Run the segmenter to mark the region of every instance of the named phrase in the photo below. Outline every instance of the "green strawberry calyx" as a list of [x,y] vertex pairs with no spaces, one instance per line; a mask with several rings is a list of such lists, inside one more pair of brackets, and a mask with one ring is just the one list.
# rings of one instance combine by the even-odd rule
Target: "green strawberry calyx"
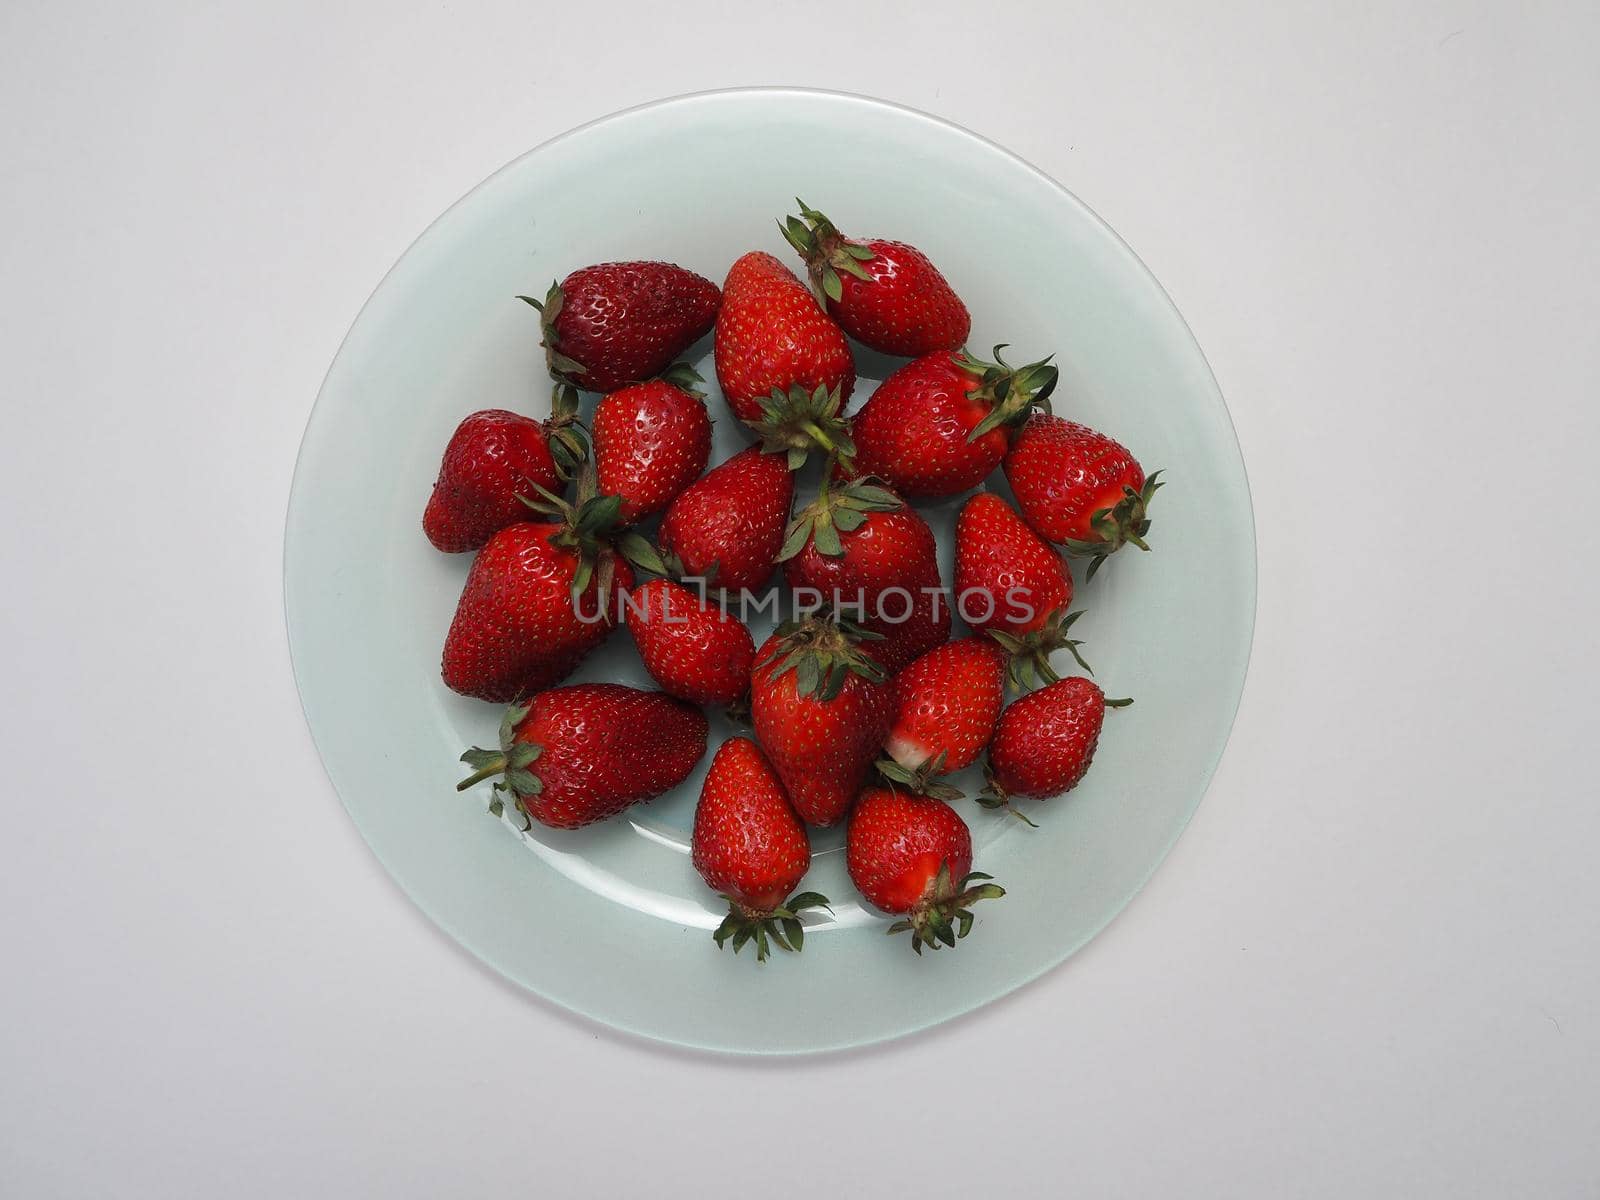
[[638,568],[664,576],[668,570],[656,548],[640,534],[622,525],[620,495],[598,496],[597,479],[593,460],[586,460],[579,471],[574,499],[570,501],[534,484],[536,498],[517,497],[531,510],[561,524],[551,543],[576,551],[580,560],[570,588],[574,598],[582,593],[597,579],[602,599],[610,596],[618,553]]
[[983,769],[985,787],[974,799],[982,807],[992,810],[1004,809],[1031,828],[1038,828],[1037,824],[1012,803],[1009,793],[998,781],[993,772],[992,766],[987,761]]
[[870,283],[872,277],[862,264],[878,257],[869,247],[844,237],[825,215],[795,198],[801,216],[789,216],[778,222],[780,231],[793,248],[805,258],[812,289],[819,302],[825,306],[828,301],[839,301],[842,296],[841,272]]
[[822,908],[832,912],[829,900],[818,892],[804,892],[792,896],[782,904],[770,910],[753,909],[725,892],[721,896],[729,902],[729,912],[711,936],[720,950],[731,940],[733,950],[736,955],[748,941],[756,945],[756,962],[763,962],[768,958],[772,942],[785,951],[797,953],[803,949],[804,929],[799,914],[807,909]]
[[836,558],[844,556],[844,547],[839,535],[857,530],[866,522],[868,513],[894,511],[903,507],[903,500],[869,476],[834,487],[825,474],[816,500],[801,510],[791,524],[778,556],[778,561],[785,561],[799,554],[809,542],[824,557]]
[[1004,889],[991,881],[992,877],[981,872],[970,872],[956,885],[953,881],[947,860],[941,863],[938,873],[924,898],[904,918],[890,925],[886,931],[889,935],[910,931],[912,948],[920,955],[924,944],[936,950],[942,945],[954,948],[958,939],[967,936],[972,926],[971,906],[979,900],[998,899],[1005,895]]
[[561,352],[555,324],[564,306],[564,294],[559,282],[552,282],[543,301],[526,295],[518,295],[517,298],[539,311],[541,315],[542,344],[546,351],[547,366],[551,375],[558,380],[578,385],[587,369],[583,364]]
[[540,795],[543,784],[530,768],[542,754],[544,748],[537,744],[517,740],[516,733],[531,711],[533,704],[529,702],[507,708],[499,728],[497,751],[474,746],[463,753],[460,760],[472,769],[472,773],[455,786],[460,793],[496,776],[488,811],[497,818],[503,815],[506,795],[510,796],[515,809],[522,817],[524,830],[531,829],[532,822],[525,804],[525,798]]
[[790,471],[799,470],[813,451],[820,451],[850,470],[856,448],[850,434],[850,422],[841,412],[842,402],[839,386],[830,389],[821,384],[808,391],[803,384],[795,383],[787,393],[775,387],[770,395],[759,400],[760,416],[750,426],[761,436],[761,447],[764,452],[785,454]]
[[1085,579],[1092,579],[1106,558],[1129,542],[1145,552],[1151,550],[1145,539],[1151,526],[1147,513],[1155,492],[1165,484],[1157,478],[1163,473],[1158,470],[1151,473],[1140,491],[1125,485],[1122,499],[1113,506],[1096,510],[1089,519],[1089,526],[1095,537],[1091,539],[1069,539],[1062,545],[1069,555],[1091,559]]
[[1071,627],[1083,614],[1084,610],[1068,612],[1064,607],[1049,614],[1040,629],[1024,634],[1018,634],[1000,629],[990,629],[987,634],[1008,653],[1007,684],[1013,690],[1027,690],[1058,681],[1060,677],[1050,662],[1050,655],[1057,650],[1066,650],[1086,673],[1093,675],[1093,671],[1078,649],[1082,642],[1070,636]]
[[890,758],[880,759],[875,765],[877,772],[892,784],[900,785],[917,794],[949,802],[962,799],[964,794],[960,789],[938,778],[946,773],[947,752],[942,751],[914,767],[908,767]]
[[871,682],[881,682],[887,677],[883,668],[859,649],[859,642],[882,637],[842,621],[815,615],[781,625],[772,649],[754,664],[757,671],[772,664],[771,678],[775,680],[791,671],[795,673],[797,694],[826,703],[838,697],[852,673]]
[[543,424],[559,479],[566,481],[573,479],[589,456],[586,428],[579,418],[579,391],[569,383],[557,382],[552,390],[551,417]]
[[1015,426],[1027,419],[1035,408],[1050,412],[1049,398],[1059,381],[1059,371],[1050,361],[1054,356],[1017,368],[1010,367],[1001,356],[1007,344],[993,347],[994,362],[978,359],[964,349],[954,356],[954,362],[962,370],[975,377],[978,383],[966,396],[989,406],[989,413],[967,435],[967,443],[974,442],[997,428]]

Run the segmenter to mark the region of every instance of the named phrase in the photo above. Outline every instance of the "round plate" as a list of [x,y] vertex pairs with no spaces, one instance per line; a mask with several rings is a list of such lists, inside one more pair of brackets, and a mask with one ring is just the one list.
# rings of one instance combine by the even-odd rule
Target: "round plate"
[[[1198,345],[1160,286],[1118,237],[1058,184],[995,144],[928,115],[856,96],[783,89],[730,91],[676,98],[618,114],[563,135],[511,163],[451,208],[405,253],[362,310],[330,370],[305,433],[287,519],[284,590],[294,666],[310,727],[339,795],[379,858],[427,914],[488,964],[546,999],[623,1030],[677,1044],[731,1052],[790,1053],[844,1048],[901,1035],[969,1011],[1054,967],[1106,926],[1161,862],[1198,804],[1225,744],[1245,674],[1254,609],[1254,540],[1246,477],[1225,406]],[[448,693],[439,680],[439,651],[471,556],[441,556],[423,538],[419,520],[445,441],[464,414],[493,406],[549,413],[536,315],[515,299],[593,261],[671,259],[719,282],[736,256],[757,247],[798,265],[774,226],[798,194],[852,232],[899,237],[929,251],[974,313],[973,348],[1009,342],[1012,362],[1055,353],[1062,373],[1056,409],[1116,436],[1169,482],[1153,506],[1152,554],[1124,550],[1078,593],[1085,653],[1107,690],[1138,702],[1109,716],[1093,771],[1070,796],[1028,808],[1039,829],[961,802],[975,833],[976,864],[1008,888],[1006,899],[979,904],[974,932],[955,949],[920,956],[854,899],[837,830],[817,832],[808,886],[834,898],[798,956],[718,953],[708,936],[724,909],[691,869],[686,838],[706,761],[680,790],[585,831],[517,830],[485,814],[485,790],[457,795],[461,749],[491,742],[501,710]],[[650,686],[625,632],[615,635],[575,677]],[[747,442],[713,387],[717,462]],[[955,501],[922,509],[940,538],[947,583]],[[862,351],[856,404],[896,363]],[[689,355],[713,382],[708,338]]]

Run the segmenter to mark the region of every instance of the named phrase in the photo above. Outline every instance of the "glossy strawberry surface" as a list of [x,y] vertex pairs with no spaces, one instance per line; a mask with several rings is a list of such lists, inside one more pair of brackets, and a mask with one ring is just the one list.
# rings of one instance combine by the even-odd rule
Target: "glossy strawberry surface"
[[[444,647],[442,668],[445,685],[462,694],[496,702],[518,700],[559,683],[612,631],[616,615],[614,598],[608,603],[600,595],[598,574],[576,598],[570,592],[581,562],[576,551],[553,543],[563,526],[552,522],[524,522],[499,531],[480,552],[468,574]],[[632,571],[620,557],[614,558],[615,586],[625,589],[632,584]]]
[[711,451],[711,423],[701,397],[662,379],[625,387],[607,395],[597,404],[592,422],[592,440],[600,494],[622,496],[620,520],[631,524],[664,509],[704,471]]
[[426,506],[423,521],[425,534],[436,548],[449,554],[481,549],[498,530],[529,519],[531,511],[517,497],[533,498],[540,487],[556,492],[561,486],[542,422],[507,410],[486,410],[469,415],[457,426],[443,454],[440,470]]
[[844,333],[799,280],[772,254],[752,252],[735,261],[724,283],[723,302],[716,323],[714,344],[717,376],[725,398],[739,420],[754,422],[761,418],[760,402],[777,390],[787,395],[796,384],[808,392],[820,385],[847,401],[855,384],[854,360]]
[[627,627],[646,669],[661,688],[669,694],[702,705],[730,705],[747,691],[755,650],[752,636],[743,623],[697,591],[666,579],[652,579],[630,593],[625,613]]
[[660,525],[658,540],[662,552],[676,556],[686,576],[703,577],[713,574],[712,585],[733,592],[759,589],[770,580],[784,537],[795,486],[783,456],[751,448],[733,456],[681,493],[669,507]]

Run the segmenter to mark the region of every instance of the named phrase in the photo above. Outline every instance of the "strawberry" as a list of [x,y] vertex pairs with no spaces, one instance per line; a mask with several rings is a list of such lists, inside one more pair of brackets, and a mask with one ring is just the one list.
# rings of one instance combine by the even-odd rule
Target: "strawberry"
[[[1001,711],[1006,667],[1006,654],[989,638],[967,637],[942,645],[921,656],[894,679],[897,713],[884,745],[890,760],[879,764],[879,772],[921,794],[938,794],[948,786],[935,783],[933,778],[969,767],[988,745]],[[954,789],[948,789],[948,798],[954,798]]]
[[1107,707],[1121,708],[1132,704],[1132,699],[1107,700],[1101,688],[1084,677],[1071,677],[1051,684],[1017,700],[1003,713],[990,746],[985,772],[988,786],[980,801],[991,808],[1006,805],[1011,797],[1049,798],[1070,790],[1081,780],[1092,762]]
[[844,334],[794,275],[770,254],[751,252],[735,261],[723,285],[723,302],[716,320],[714,348],[717,376],[725,397],[738,419],[754,425],[771,416],[762,412],[763,400],[788,398],[796,387],[807,396],[820,386],[828,395],[837,392],[841,404],[849,398],[856,379],[853,358]]
[[827,906],[826,898],[814,892],[790,895],[808,869],[810,858],[809,838],[776,775],[754,740],[738,736],[723,743],[710,765],[696,809],[691,842],[691,862],[707,884],[729,901],[729,913],[712,936],[720,949],[730,937],[736,954],[747,941],[755,941],[757,962],[766,960],[770,940],[786,951],[801,951],[805,935],[798,914],[805,908]]
[[794,489],[793,478],[782,457],[751,448],[731,457],[684,491],[668,508],[657,533],[661,550],[676,560],[682,575],[709,579],[718,587],[729,592],[758,589],[770,580],[784,536]]
[[708,729],[706,718],[698,709],[659,693],[601,682],[548,690],[507,712],[501,724],[497,751],[474,747],[461,756],[474,772],[456,787],[459,792],[497,775],[490,812],[501,816],[507,794],[529,829],[533,820],[554,828],[577,828],[609,817],[636,802],[651,799],[681,784],[705,752]]
[[893,493],[866,480],[835,486],[826,483],[816,501],[802,510],[793,523],[780,553],[790,587],[815,589],[823,600],[842,610],[854,610],[859,626],[878,637],[862,649],[892,674],[949,637],[952,616],[941,586],[935,538],[924,520]]
[[721,297],[711,281],[672,263],[632,261],[607,263],[580,269],[550,288],[543,302],[527,296],[517,297],[539,310],[548,366],[552,376],[587,390],[605,393],[659,374],[713,327]]
[[754,641],[744,624],[684,585],[659,577],[634,590],[627,599],[626,622],[645,667],[657,684],[670,695],[699,704],[730,705],[747,692],[754,655]]
[[592,423],[592,438],[600,492],[622,496],[620,519],[629,525],[662,510],[704,471],[711,450],[711,423],[704,404],[704,396],[694,387],[703,380],[690,366],[679,363],[657,379],[611,391],[597,403]]
[[967,339],[971,324],[969,312],[948,282],[923,252],[905,243],[879,239],[858,241],[844,237],[827,217],[797,200],[802,214],[778,224],[785,237],[806,260],[814,291],[846,332],[866,346],[887,354],[910,357],[937,351],[959,349]]
[[1059,678],[1050,663],[1051,652],[1066,648],[1084,669],[1088,668],[1068,631],[1082,613],[1068,612],[1074,589],[1070,571],[1056,550],[1040,538],[1000,496],[982,491],[964,503],[956,524],[955,587],[957,611],[969,628],[990,633],[1012,655],[1010,673],[1017,687]]
[[1003,346],[995,347],[996,363],[983,362],[964,353],[940,351],[918,358],[895,371],[872,394],[853,418],[854,471],[880,477],[906,498],[937,498],[956,494],[980,485],[1001,463],[1009,447],[1014,426],[1026,417],[1033,405],[1044,403],[1057,382],[1057,369],[1046,360],[1014,369],[999,361]]
[[889,933],[911,931],[913,948],[920,954],[924,943],[936,949],[942,944],[954,946],[958,937],[966,936],[972,925],[971,905],[979,900],[1003,897],[1005,890],[989,881],[991,876],[971,871],[972,851],[970,831],[962,819],[944,801],[886,787],[868,787],[858,799],[847,831],[846,860],[850,877],[863,896],[878,909],[906,917],[890,926]]
[[1091,558],[1088,575],[1091,579],[1105,559],[1128,542],[1148,551],[1144,538],[1151,526],[1146,511],[1159,484],[1159,470],[1148,477],[1128,450],[1110,438],[1080,424],[1047,414],[1035,414],[1022,428],[1004,462],[1004,470],[1025,520],[1043,537],[1066,548],[1072,555]]
[[547,492],[530,507],[550,518],[512,525],[496,533],[472,563],[443,651],[443,681],[460,694],[498,702],[516,701],[561,682],[610,632],[616,620],[614,586],[626,590],[634,580],[625,557],[655,571],[664,569],[657,554],[636,534],[615,532],[621,499],[595,496],[592,464],[580,475],[578,504],[569,503]]
[[755,733],[801,817],[813,825],[832,825],[845,816],[893,720],[894,696],[879,667],[858,649],[845,630],[832,621],[814,617],[785,625],[759,648],[751,683],[751,717]]
[[552,417],[544,423],[507,410],[488,410],[471,414],[459,424],[447,445],[422,521],[426,535],[436,548],[449,554],[481,549],[496,531],[527,519],[527,510],[517,497],[534,495],[535,489],[556,490],[584,456],[584,446],[576,426],[577,392],[571,388],[556,388]]

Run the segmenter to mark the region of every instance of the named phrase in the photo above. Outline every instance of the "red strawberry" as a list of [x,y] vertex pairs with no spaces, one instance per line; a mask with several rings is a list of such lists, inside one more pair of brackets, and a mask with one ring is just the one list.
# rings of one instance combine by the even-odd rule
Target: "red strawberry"
[[858,649],[835,623],[817,617],[783,627],[759,649],[751,683],[751,716],[756,736],[777,772],[799,814],[812,825],[831,825],[842,818],[852,803],[893,719],[894,696],[880,669]]
[[907,918],[889,926],[889,933],[912,931],[912,947],[920,954],[924,943],[937,949],[941,943],[952,946],[972,928],[971,904],[1005,895],[1003,889],[988,881],[991,876],[971,871],[972,851],[970,831],[960,817],[943,801],[890,788],[872,786],[863,791],[853,811],[847,834],[847,868],[859,892],[878,909]]
[[806,260],[814,290],[846,332],[865,345],[887,354],[910,357],[963,346],[971,326],[969,311],[940,272],[920,250],[903,242],[876,239],[857,241],[843,237],[828,218],[797,200],[803,220],[791,217],[779,225],[786,238]]
[[790,804],[778,778],[755,742],[741,736],[724,742],[710,765],[696,809],[691,844],[692,863],[708,885],[729,901],[729,913],[713,936],[719,948],[731,937],[736,954],[748,940],[756,943],[757,962],[768,957],[769,938],[785,950],[801,951],[805,934],[797,913],[806,908],[828,905],[825,897],[813,892],[790,896],[810,865],[808,832]]
[[1107,700],[1102,690],[1087,678],[1071,676],[1016,700],[1003,714],[991,743],[985,773],[989,786],[981,801],[992,808],[1005,804],[1010,797],[1048,798],[1068,791],[1080,781],[1092,762],[1107,707],[1124,707],[1133,703],[1130,699]]
[[989,638],[968,637],[940,646],[921,656],[895,678],[897,716],[884,744],[891,761],[880,765],[879,770],[893,781],[904,783],[921,794],[935,794],[931,789],[945,787],[932,782],[935,777],[963,769],[975,762],[992,736],[1001,712],[1006,665],[1006,654]]
[[607,392],[657,375],[714,326],[720,298],[714,283],[674,264],[636,261],[607,263],[580,269],[551,287],[543,302],[526,296],[518,297],[542,312],[543,342],[551,375],[590,391]]
[[938,569],[936,541],[925,521],[894,494],[867,481],[824,487],[817,500],[796,517],[780,554],[790,587],[816,589],[822,601],[833,605],[877,638],[862,648],[891,674],[950,637],[951,615]]
[[699,704],[731,705],[747,692],[754,655],[754,641],[744,624],[686,586],[658,577],[633,590],[627,601],[626,622],[642,661],[654,680],[669,694]]
[[423,519],[424,532],[435,547],[448,554],[480,549],[497,530],[528,519],[528,511],[518,496],[532,497],[538,488],[555,491],[585,453],[576,427],[577,395],[573,389],[556,388],[551,419],[543,423],[507,410],[489,410],[471,414],[459,424],[447,445]]
[[715,357],[718,379],[730,407],[741,420],[754,425],[763,419],[762,404],[776,393],[782,400],[798,386],[805,395],[820,387],[827,393],[837,392],[841,403],[849,398],[855,382],[854,362],[845,335],[792,273],[770,254],[751,252],[736,260],[724,282],[722,306],[715,324]]
[[751,448],[733,456],[683,492],[669,507],[659,527],[658,541],[662,551],[678,560],[682,576],[708,578],[716,586],[730,592],[759,589],[770,580],[783,539],[794,489],[793,478],[782,457]]
[[630,588],[633,577],[624,556],[654,570],[663,569],[658,555],[636,534],[614,532],[621,500],[594,496],[592,468],[579,479],[579,505],[570,504],[547,493],[538,507],[556,519],[526,522],[502,529],[481,551],[470,569],[443,651],[443,678],[447,686],[462,694],[498,702],[516,701],[561,682],[614,627],[617,603],[613,590]]
[[1065,648],[1088,670],[1068,630],[1081,613],[1068,612],[1074,589],[1070,571],[1055,549],[1041,539],[999,495],[984,492],[972,496],[961,509],[956,528],[955,591],[958,614],[971,629],[990,632],[1012,655],[1011,677],[1018,686],[1059,678],[1049,662],[1052,651]]
[[611,392],[598,402],[592,422],[592,438],[600,493],[622,496],[621,520],[629,525],[663,509],[705,470],[711,447],[711,425],[702,394],[694,388],[702,378],[686,364],[678,364],[660,378]]
[[493,776],[500,776],[490,808],[498,817],[503,811],[505,793],[525,819],[556,828],[574,828],[607,818],[638,801],[652,799],[683,782],[705,751],[708,728],[706,718],[698,709],[659,693],[601,682],[549,690],[508,711],[501,724],[498,750],[471,749],[461,756],[474,773],[456,787],[459,792]]
[[[963,354],[940,351],[914,360],[890,374],[853,417],[854,471],[879,476],[907,498],[931,498],[953,495],[978,486],[999,466],[1010,444],[1013,426],[1026,417],[1032,405],[1045,401],[1056,384],[1057,370],[1046,360],[1013,370],[1001,362],[987,363]],[[996,360],[1004,347],[995,347]]]
[[1004,462],[1004,470],[1025,520],[1046,539],[1065,546],[1070,554],[1091,558],[1088,577],[1092,577],[1106,557],[1128,542],[1148,551],[1144,538],[1151,526],[1146,514],[1154,493],[1161,485],[1156,471],[1148,477],[1128,450],[1110,438],[1080,424],[1047,414],[1035,414],[1022,428]]

